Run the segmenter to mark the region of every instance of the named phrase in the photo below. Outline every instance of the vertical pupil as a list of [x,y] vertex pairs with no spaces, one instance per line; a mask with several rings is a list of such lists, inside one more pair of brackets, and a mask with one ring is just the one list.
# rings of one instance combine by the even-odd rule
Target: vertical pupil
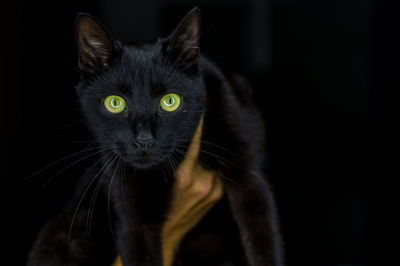
[[173,102],[173,98],[171,97],[173,96],[169,97],[169,104],[171,105]]
[[120,100],[116,98],[113,98],[111,101],[111,105],[115,108],[119,107],[120,105]]

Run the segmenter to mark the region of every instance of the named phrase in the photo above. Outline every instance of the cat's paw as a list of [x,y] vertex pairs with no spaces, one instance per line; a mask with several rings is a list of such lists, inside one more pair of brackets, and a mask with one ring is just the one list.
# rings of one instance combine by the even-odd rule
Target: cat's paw
[[101,254],[97,254],[94,243],[85,237],[85,231],[75,231],[70,235],[70,218],[66,215],[60,215],[55,219],[48,223],[42,230],[29,255],[27,266],[54,265],[62,266],[67,265],[71,266],[76,265],[99,265],[98,262],[101,261]]

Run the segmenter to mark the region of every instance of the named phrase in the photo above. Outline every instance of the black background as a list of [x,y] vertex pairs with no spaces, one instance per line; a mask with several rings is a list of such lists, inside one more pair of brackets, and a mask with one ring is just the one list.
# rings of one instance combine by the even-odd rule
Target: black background
[[74,157],[61,162],[30,178],[24,178],[57,160],[84,148],[90,139],[81,120],[73,87],[78,81],[77,56],[74,37],[74,25],[77,12],[87,12],[95,16],[106,25],[115,37],[123,41],[150,40],[167,35],[191,8],[199,4],[203,17],[201,51],[223,68],[241,73],[246,76],[255,89],[255,99],[264,113],[267,126],[268,169],[279,207],[288,265],[383,265],[389,256],[377,256],[378,252],[386,249],[388,244],[374,238],[388,232],[376,219],[389,208],[376,201],[387,196],[381,185],[387,178],[378,167],[382,142],[377,140],[381,122],[378,118],[378,105],[391,97],[386,93],[399,86],[398,63],[398,10],[391,2],[372,0],[321,0],[185,1],[181,0],[157,1],[104,0],[100,1],[29,1],[17,0],[1,2],[1,72],[0,169],[3,200],[2,218],[6,223],[2,227],[7,253],[1,260],[12,259],[11,265],[22,265],[40,226],[62,206],[89,160],[85,160],[57,174],[80,157]]

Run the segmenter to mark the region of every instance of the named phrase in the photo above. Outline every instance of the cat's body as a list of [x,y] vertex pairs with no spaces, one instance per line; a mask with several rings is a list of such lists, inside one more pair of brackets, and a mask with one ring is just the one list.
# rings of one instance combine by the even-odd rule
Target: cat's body
[[[279,266],[283,265],[281,244],[273,196],[263,174],[263,162],[264,132],[262,119],[251,101],[251,90],[245,81],[237,76],[224,74],[213,64],[198,54],[198,10],[193,10],[184,20],[171,37],[149,44],[137,46],[122,46],[118,44],[107,44],[99,48],[99,55],[88,50],[85,58],[85,47],[80,47],[81,65],[84,71],[84,76],[77,89],[88,124],[98,143],[102,145],[111,144],[113,154],[102,153],[99,160],[87,172],[77,190],[75,198],[63,214],[48,223],[42,230],[30,254],[28,265],[110,265],[118,253],[124,266],[162,265],[161,230],[168,211],[174,179],[173,170],[185,156],[185,152],[202,117],[204,121],[199,162],[202,166],[217,173],[223,182],[226,193],[224,197],[185,238],[176,252],[175,265],[225,265],[264,265]],[[127,112],[119,115],[102,113],[95,98],[117,93],[125,97],[128,104]],[[157,106],[160,97],[169,91],[182,96],[182,106],[174,113],[160,113]],[[140,155],[121,140],[137,141],[137,136],[145,131],[154,137],[153,147],[142,149]],[[90,195],[96,192],[96,175],[104,177],[93,209]],[[97,35],[95,45],[105,37]],[[188,52],[187,47],[194,48]],[[110,47],[118,47],[111,51]],[[89,58],[93,54],[94,61]]]

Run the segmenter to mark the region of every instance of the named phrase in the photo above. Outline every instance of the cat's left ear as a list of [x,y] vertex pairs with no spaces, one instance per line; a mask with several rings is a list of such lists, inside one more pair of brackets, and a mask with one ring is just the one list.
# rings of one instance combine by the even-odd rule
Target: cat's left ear
[[200,10],[197,6],[189,12],[184,18],[173,33],[169,38],[169,43],[167,49],[168,53],[172,53],[175,57],[175,58],[186,66],[190,66],[196,64],[200,54],[199,44],[200,34],[200,23],[201,21]]
[[113,47],[113,42],[111,38],[106,31],[94,18],[89,15],[85,14],[78,14],[77,18],[76,27],[76,31],[77,41],[79,53],[79,63],[80,69],[90,74],[94,74],[99,71],[104,69],[108,66]]

